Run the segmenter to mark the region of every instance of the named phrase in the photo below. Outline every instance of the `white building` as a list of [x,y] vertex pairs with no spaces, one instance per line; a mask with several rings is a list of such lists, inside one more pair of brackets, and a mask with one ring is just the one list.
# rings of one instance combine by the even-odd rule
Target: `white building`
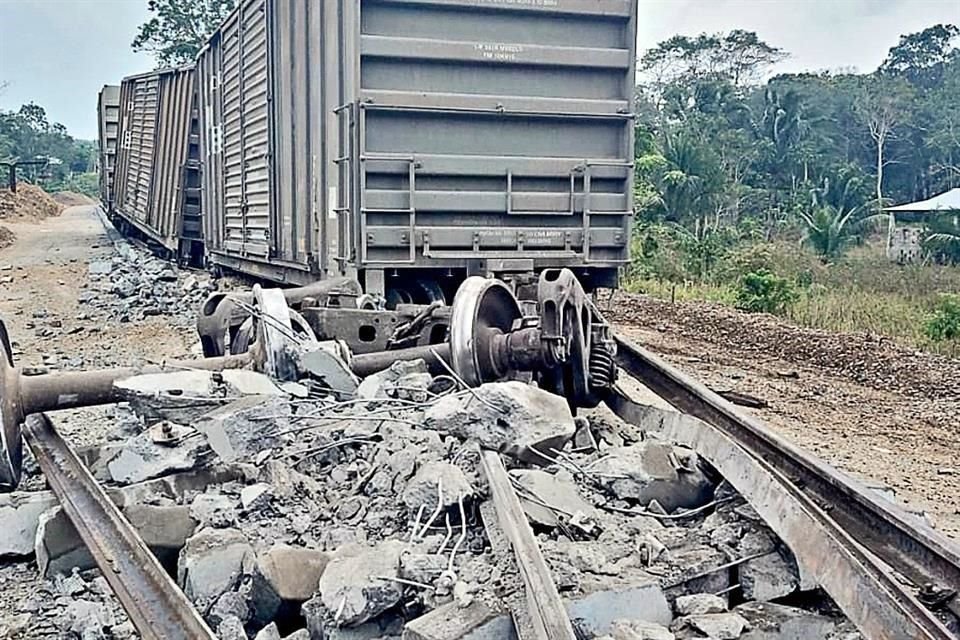
[[960,188],[956,188],[926,200],[885,208],[891,215],[891,222],[887,245],[888,258],[899,263],[907,263],[919,260],[922,256],[921,243],[930,216],[953,212],[960,216]]

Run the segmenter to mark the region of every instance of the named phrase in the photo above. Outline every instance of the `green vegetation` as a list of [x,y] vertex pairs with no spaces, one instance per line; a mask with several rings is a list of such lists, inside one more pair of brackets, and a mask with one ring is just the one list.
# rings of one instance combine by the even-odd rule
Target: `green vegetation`
[[928,319],[924,327],[927,337],[935,342],[952,341],[960,340],[960,296],[954,295],[944,295],[936,305],[934,311]]
[[741,279],[736,294],[736,307],[749,312],[758,312],[774,314],[783,312],[798,298],[793,286],[786,278],[780,277],[765,270],[747,273]]
[[[23,167],[18,170],[18,178],[41,184],[47,191],[77,191],[94,197],[98,195],[97,176],[95,172],[96,156],[95,142],[73,139],[62,124],[49,122],[45,110],[36,104],[30,103],[13,112],[0,111],[0,161],[13,159],[26,160],[42,159],[47,161],[43,167]],[[6,174],[4,168],[0,180],[0,186],[6,187]]]
[[132,44],[133,51],[146,51],[154,54],[160,66],[174,66],[192,62],[196,57],[206,40],[221,23],[235,6],[235,0],[148,0],[148,10],[153,16],[142,25]]
[[956,353],[955,340],[935,338],[927,318],[943,318],[941,294],[960,291],[960,219],[953,213],[929,220],[922,242],[923,264],[900,267],[884,257],[890,218],[882,209],[890,203],[925,199],[960,185],[960,52],[955,45],[960,32],[954,25],[937,25],[903,38],[874,73],[784,74],[759,82],[787,53],[748,31],[673,37],[641,55],[636,133],[636,202],[638,214],[633,241],[633,262],[626,275],[628,288],[674,299],[704,299],[734,305],[745,310],[779,314],[801,325],[836,331],[868,331],[897,337],[906,343]]

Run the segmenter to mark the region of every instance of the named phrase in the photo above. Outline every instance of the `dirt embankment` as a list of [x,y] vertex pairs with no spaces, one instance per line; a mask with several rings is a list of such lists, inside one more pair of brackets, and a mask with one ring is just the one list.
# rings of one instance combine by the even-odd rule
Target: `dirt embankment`
[[653,350],[714,389],[727,389],[758,396],[770,405],[761,409],[745,409],[791,440],[835,466],[861,478],[868,478],[894,489],[898,502],[922,511],[946,534],[960,540],[960,466],[955,453],[960,447],[960,361],[905,348],[886,338],[864,334],[835,334],[796,327],[772,316],[744,314],[720,305],[703,303],[671,303],[642,296],[620,293],[605,313],[617,322],[617,331]]
[[7,220],[19,222],[39,221],[52,216],[58,216],[66,207],[60,203],[38,186],[26,183],[18,183],[16,193],[11,192],[7,189],[0,189],[0,220]]
[[776,317],[762,314],[745,314],[719,304],[692,302],[675,304],[639,295],[618,293],[607,315],[621,323],[658,330],[665,328],[679,335],[744,353],[756,353],[823,369],[879,391],[894,392],[910,396],[933,399],[955,399],[960,396],[960,360],[908,348],[885,336],[862,333],[840,334],[794,326]]

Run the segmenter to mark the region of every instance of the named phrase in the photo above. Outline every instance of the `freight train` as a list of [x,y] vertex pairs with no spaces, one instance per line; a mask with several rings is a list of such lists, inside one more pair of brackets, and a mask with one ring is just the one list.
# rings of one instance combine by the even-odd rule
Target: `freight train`
[[302,285],[333,276],[352,276],[370,293],[384,295],[390,305],[448,300],[467,275],[483,274],[521,283],[547,268],[569,267],[587,288],[616,286],[619,268],[627,261],[633,198],[633,109],[637,0],[242,0],[206,43],[193,64],[124,78],[118,88],[106,86],[99,96],[101,189],[104,208],[123,230],[138,233],[167,255],[285,285]]

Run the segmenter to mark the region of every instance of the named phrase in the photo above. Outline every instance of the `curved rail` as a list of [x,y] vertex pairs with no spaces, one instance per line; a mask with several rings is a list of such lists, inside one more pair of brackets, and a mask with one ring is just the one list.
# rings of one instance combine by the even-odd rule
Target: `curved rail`
[[[921,586],[931,584],[955,590],[960,586],[960,547],[890,502],[878,496],[852,479],[780,437],[760,421],[744,414],[705,386],[674,368],[656,356],[618,336],[618,365],[682,412],[700,419],[744,450],[788,490],[793,504],[816,522],[820,532],[845,549],[844,558],[834,558],[838,564],[849,560],[851,570],[859,565],[862,579],[873,584],[830,583],[839,568],[816,560],[827,550],[812,548],[809,541],[812,531],[778,531],[785,540],[791,538],[800,543],[800,552],[792,545],[802,565],[806,554],[824,575],[816,576],[853,621],[862,629],[877,625],[866,613],[863,588],[890,595],[883,613],[906,629],[914,629],[907,637],[953,638],[945,626],[905,588],[877,558]],[[622,413],[629,398],[614,398],[611,404]],[[882,634],[868,633],[868,637],[905,637]],[[957,613],[957,596],[948,606]],[[789,523],[781,522],[779,529],[789,528]]]
[[215,636],[183,593],[164,570],[156,558],[44,414],[31,414],[25,421],[23,433],[48,482],[131,621],[144,640],[215,640]]

